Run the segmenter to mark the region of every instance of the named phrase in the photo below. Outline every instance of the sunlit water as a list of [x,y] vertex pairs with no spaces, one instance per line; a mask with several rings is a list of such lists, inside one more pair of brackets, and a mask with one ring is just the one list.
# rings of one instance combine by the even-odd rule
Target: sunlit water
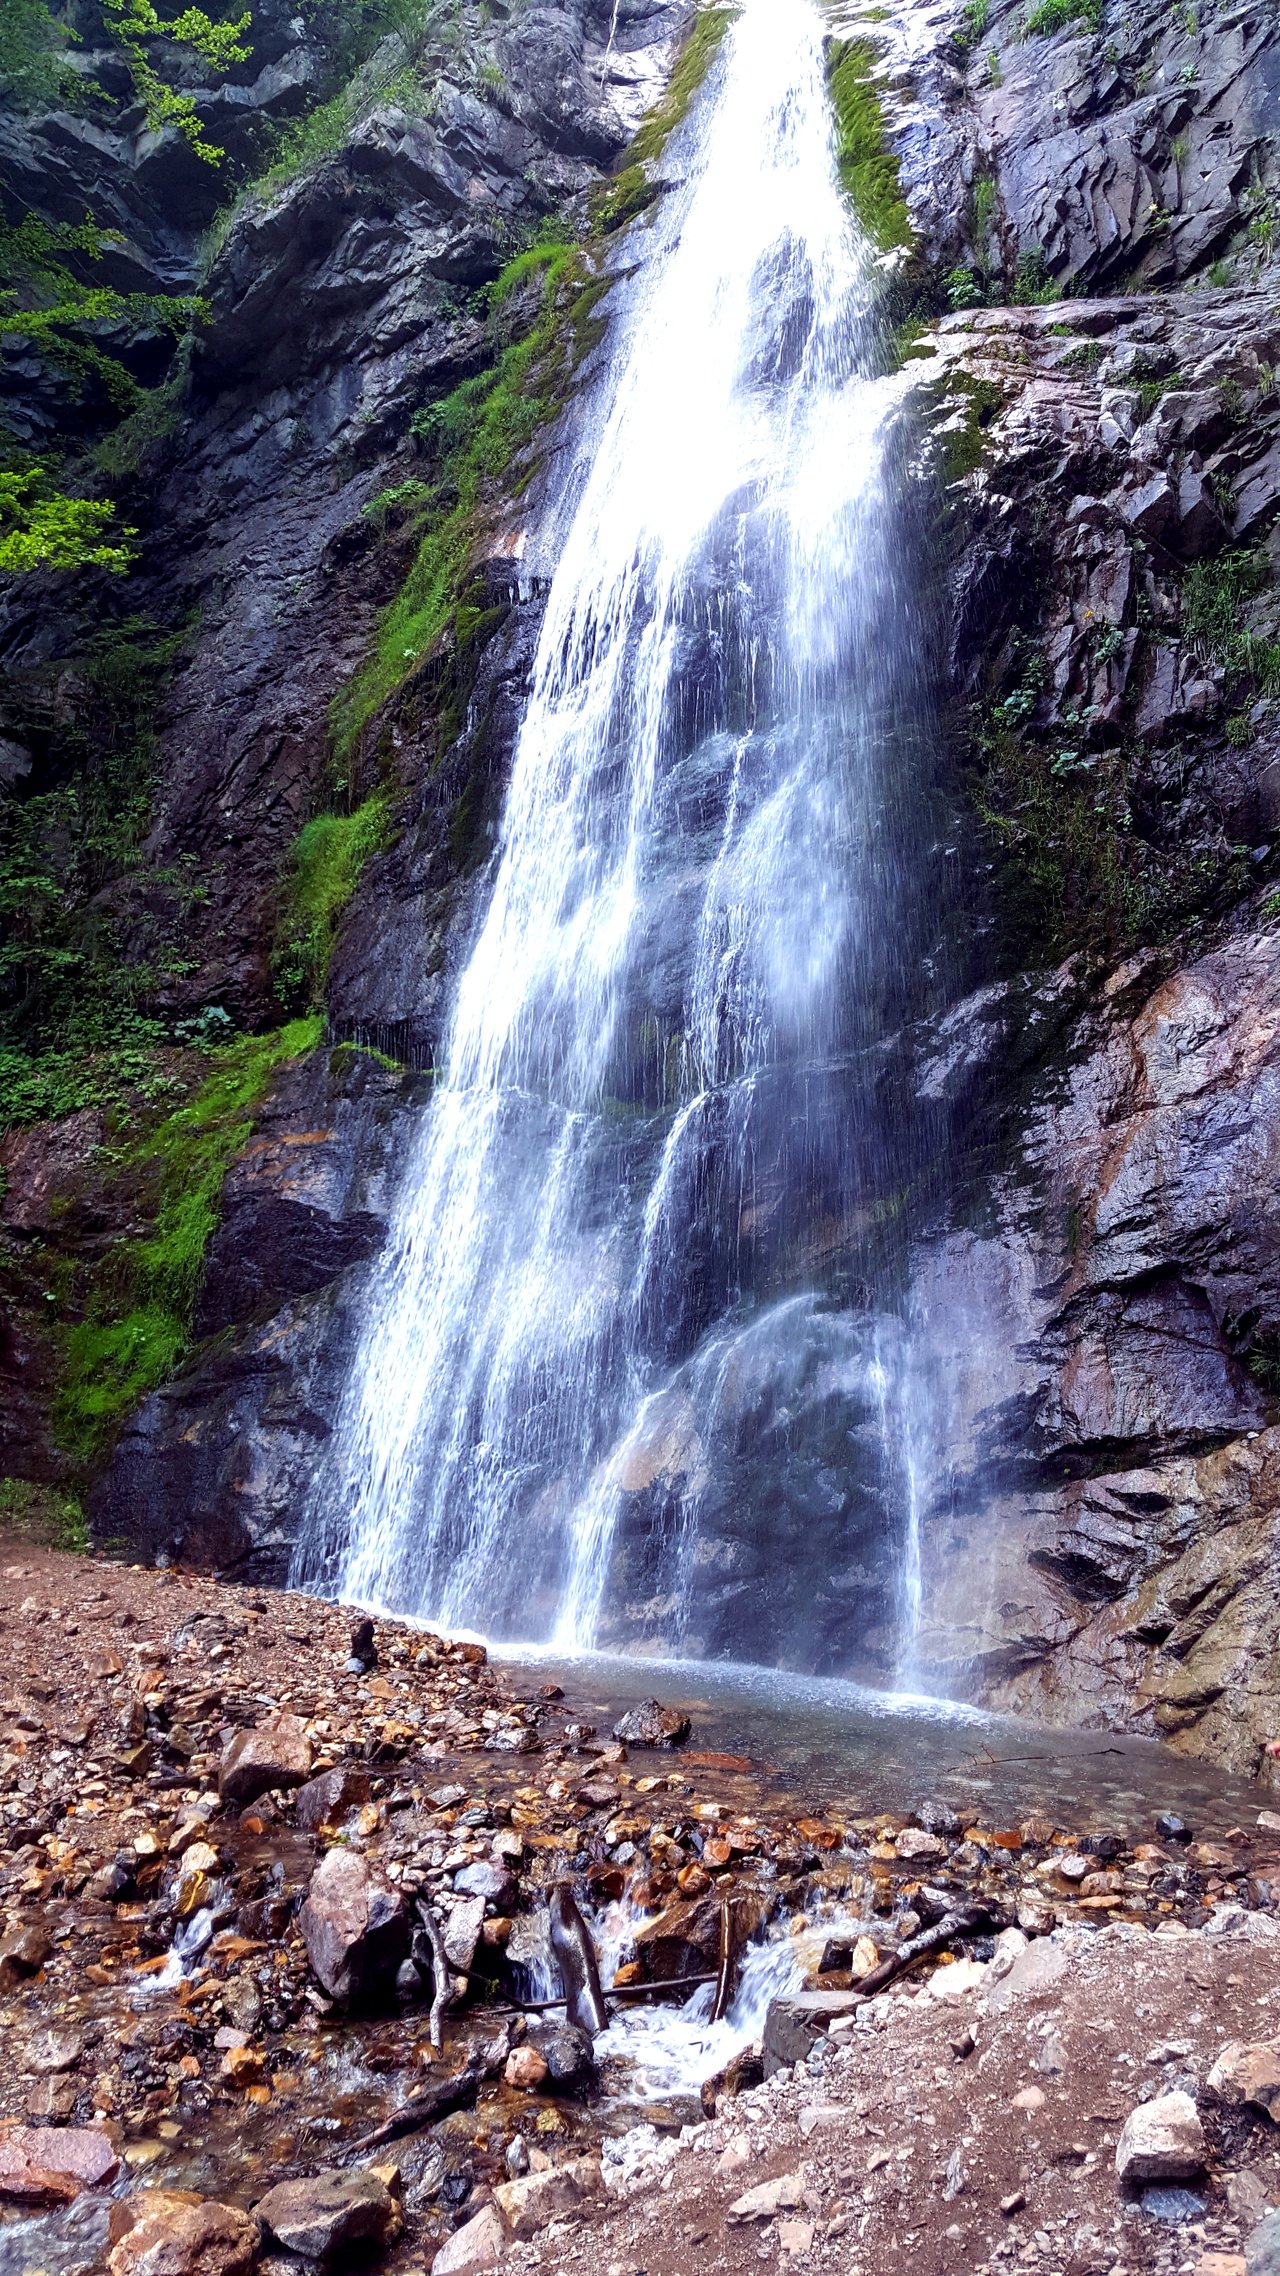
[[[787,1646],[838,1670],[878,1620],[881,1665],[905,1664],[919,1597],[918,1513],[901,1332],[875,1274],[900,1205],[903,1108],[886,1090],[883,1044],[912,957],[907,873],[919,898],[908,626],[880,440],[892,386],[873,380],[873,268],[836,178],[820,14],[805,0],[746,0],[685,137],[686,180],[665,197],[611,303],[609,365],[584,430],[590,445],[546,609],[482,921],[456,990],[444,1067],[403,1177],[388,1245],[371,1280],[345,1404],[299,1551],[295,1579],[451,1625],[576,1648],[609,1636],[631,1597],[666,1647],[767,1658]],[[830,1584],[820,1602],[785,1548],[790,1537]]]

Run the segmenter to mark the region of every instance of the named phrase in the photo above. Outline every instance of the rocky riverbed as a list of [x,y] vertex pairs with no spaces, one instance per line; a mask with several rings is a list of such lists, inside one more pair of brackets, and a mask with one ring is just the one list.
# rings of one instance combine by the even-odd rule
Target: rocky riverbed
[[[1271,2129],[1280,1833],[1267,1799],[1208,1838],[1180,1821],[989,1824],[921,1792],[894,1812],[807,1805],[766,1763],[702,1747],[681,1709],[630,1708],[622,1737],[590,1727],[560,1683],[512,1682],[481,1649],[304,1598],[16,1547],[5,1565],[0,1705],[0,2270],[162,2276],[313,2267],[373,2256],[389,2269],[568,2268],[603,2252],[621,2276],[697,2267],[979,2268],[1198,2268],[1209,2250],[1235,2254],[1280,2190]],[[616,2020],[597,2045],[565,2019],[546,1920],[553,1893],[568,1888],[589,1925]],[[1116,2149],[1133,2108],[1150,2103],[1178,2136],[1148,2196],[1116,2178]],[[726,2021],[672,2017],[696,1978],[715,1978],[728,1936],[733,1982]]]

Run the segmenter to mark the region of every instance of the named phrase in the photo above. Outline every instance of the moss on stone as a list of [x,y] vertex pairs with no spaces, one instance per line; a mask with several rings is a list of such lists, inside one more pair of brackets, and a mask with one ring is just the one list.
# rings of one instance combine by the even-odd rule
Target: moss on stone
[[945,484],[950,485],[967,478],[978,470],[985,450],[987,429],[1004,404],[1004,392],[995,381],[974,377],[963,370],[949,374],[940,402],[952,409],[953,416],[937,437],[939,448],[939,471]]
[[191,1099],[117,1156],[116,1175],[138,1189],[141,1207],[152,1219],[149,1231],[115,1244],[95,1276],[81,1319],[62,1333],[62,1381],[53,1414],[57,1443],[74,1461],[88,1465],[101,1454],[126,1414],[173,1373],[188,1346],[194,1305],[208,1242],[217,1222],[222,1187],[230,1162],[251,1135],[256,1110],[276,1067],[317,1047],[324,1023],[314,1015],[267,1034],[241,1037],[212,1055],[213,1071]]
[[286,1007],[315,1008],[321,1002],[339,922],[367,860],[385,843],[389,818],[389,793],[380,789],[349,813],[321,813],[306,824],[295,841],[286,874],[273,968],[280,1000]]
[[504,309],[519,288],[538,278],[541,298],[532,324],[502,348],[491,368],[464,381],[447,397],[418,414],[414,429],[432,459],[435,479],[424,491],[419,549],[403,588],[381,618],[374,654],[335,699],[332,716],[336,760],[343,767],[354,753],[369,722],[411,677],[454,624],[486,492],[501,479],[518,493],[522,480],[517,462],[560,399],[564,375],[564,335],[571,332],[569,304],[581,279],[578,248],[562,240],[548,240],[519,253],[489,287],[490,312]]
[[828,57],[828,82],[836,123],[836,151],[840,181],[870,241],[882,253],[899,247],[915,250],[916,238],[902,191],[897,162],[890,148],[881,99],[874,81],[878,53],[872,41],[859,38],[834,43]]

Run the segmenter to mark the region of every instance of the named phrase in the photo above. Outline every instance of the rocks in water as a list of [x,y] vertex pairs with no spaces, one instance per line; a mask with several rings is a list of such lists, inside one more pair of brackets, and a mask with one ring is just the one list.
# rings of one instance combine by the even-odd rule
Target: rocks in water
[[471,2219],[443,2245],[432,2260],[432,2276],[482,2276],[482,2272],[497,2268],[504,2257],[508,2239],[503,2220],[495,2205],[489,2205]]
[[0,1941],[0,1990],[10,1989],[19,1982],[38,1973],[53,1951],[52,1940],[42,1926],[32,1924],[14,1930]]
[[486,1903],[481,1895],[465,1897],[454,1903],[443,1928],[444,1951],[450,1965],[462,1976],[470,1972],[484,1923]]
[[392,1994],[398,1969],[409,1953],[410,1921],[404,1897],[374,1873],[365,1857],[338,1847],[327,1854],[312,1877],[299,1921],[311,1966],[327,1993],[344,2005],[368,2005]]
[[528,2045],[546,2065],[546,2084],[549,2090],[569,2094],[586,2092],[594,2082],[595,2067],[591,2041],[586,2032],[567,2022],[537,2026],[530,2032]]
[[962,1821],[955,1811],[940,1800],[932,1798],[923,1803],[914,1813],[915,1824],[926,1833],[953,1839],[958,1838],[963,1829]]
[[515,2088],[533,2091],[540,2087],[547,2078],[549,2066],[543,2054],[535,2046],[525,2045],[515,2049],[507,2059],[503,2073],[506,2084]]
[[925,1864],[936,1863],[947,1856],[947,1842],[940,1834],[907,1825],[896,1835],[895,1846],[898,1857],[913,1863]]
[[676,1709],[664,1707],[655,1699],[647,1699],[625,1713],[613,1728],[613,1738],[622,1743],[645,1747],[673,1747],[686,1743],[691,1733],[691,1718]]
[[1225,2105],[1236,2106],[1247,2103],[1263,2110],[1274,2120],[1280,2117],[1280,2041],[1251,2044],[1232,2042],[1222,2050],[1209,2072],[1207,2084]]
[[267,1793],[301,1786],[310,1775],[313,1754],[301,1719],[285,1710],[269,1716],[257,1726],[237,1733],[223,1752],[219,1770],[219,1792],[223,1801],[243,1807]]
[[1191,2179],[1204,2170],[1208,2149],[1196,2105],[1188,2093],[1176,2089],[1137,2106],[1125,2121],[1115,2152],[1116,2174],[1122,2183],[1133,2184],[1151,2181]]
[[369,1803],[372,1789],[368,1773],[354,1765],[341,1765],[324,1772],[301,1787],[295,1801],[295,1820],[301,1828],[312,1832],[322,1824],[336,1825],[351,1812]]
[[124,2201],[117,2215],[130,2223],[111,2250],[107,2264],[111,2276],[245,2276],[257,2260],[261,2243],[258,2223],[242,2210],[214,2201],[194,2202],[183,2194],[148,2190]]
[[1193,1838],[1193,1828],[1177,1814],[1165,1811],[1155,1818],[1155,1832],[1160,1839],[1189,1844]]
[[265,2233],[285,2250],[309,2261],[326,2263],[356,2247],[383,2245],[399,2228],[399,2207],[384,2175],[364,2167],[348,2171],[325,2171],[306,2179],[283,2182],[268,2192],[254,2208]]
[[109,2136],[100,2128],[48,2127],[35,2128],[17,2127],[0,2136],[0,2198],[37,2203],[70,2200],[86,2188],[99,2186],[113,2179],[119,2167],[119,2157]]
[[512,2235],[517,2239],[527,2239],[552,2222],[573,2214],[586,2196],[594,2193],[600,2186],[601,2168],[599,2158],[578,2158],[563,2165],[497,2184],[493,2194]]

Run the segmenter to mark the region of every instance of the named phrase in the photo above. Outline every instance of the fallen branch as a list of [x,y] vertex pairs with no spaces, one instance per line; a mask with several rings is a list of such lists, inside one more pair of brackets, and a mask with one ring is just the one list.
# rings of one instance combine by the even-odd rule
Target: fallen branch
[[727,1898],[721,1903],[719,1925],[719,1959],[715,1982],[716,1986],[709,2019],[715,2023],[722,2020],[728,2008],[732,1994],[732,1982],[737,1945],[736,1924],[731,1902]]
[[861,1999],[875,1996],[919,1961],[951,1943],[966,1937],[989,1934],[1005,1926],[1003,1917],[987,1905],[973,1904],[947,1913],[937,1922],[906,1941],[858,1982],[855,1989]]
[[429,2017],[429,2039],[433,2050],[440,2051],[442,2044],[442,2019],[452,1994],[452,1985],[443,1934],[432,1908],[420,1900],[418,1913],[431,1947],[433,1978],[432,2000]]
[[509,2043],[504,2035],[476,2056],[461,2070],[425,2089],[405,2103],[382,2124],[345,2149],[344,2155],[353,2157],[362,2155],[371,2149],[421,2130],[434,2121],[475,2101],[480,2086],[502,2068],[509,2051]]

